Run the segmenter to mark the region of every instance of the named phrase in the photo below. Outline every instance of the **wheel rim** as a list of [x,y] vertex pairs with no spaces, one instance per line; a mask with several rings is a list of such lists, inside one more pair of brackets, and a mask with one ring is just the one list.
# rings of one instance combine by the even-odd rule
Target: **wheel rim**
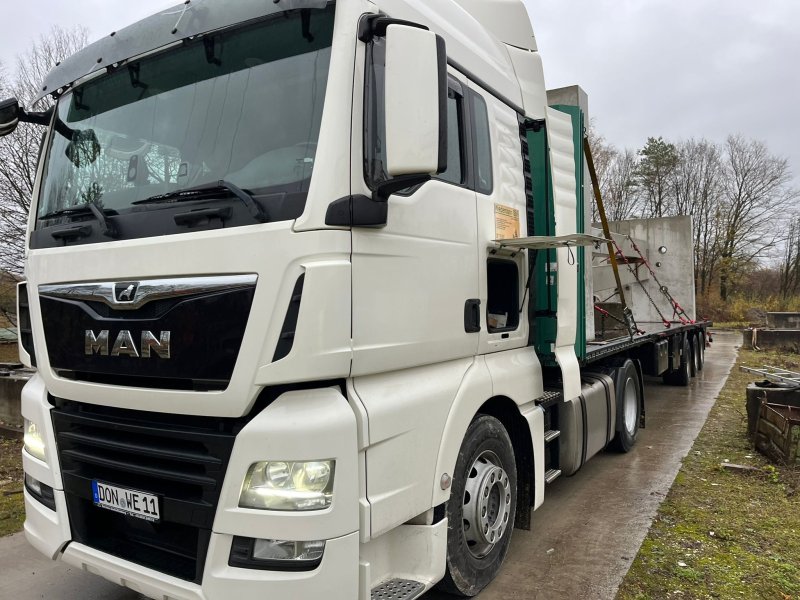
[[632,378],[628,378],[625,385],[624,396],[624,404],[625,426],[628,433],[632,435],[635,433],[638,408],[638,397],[635,382]]
[[476,558],[484,558],[504,536],[509,526],[512,496],[509,478],[496,454],[490,451],[485,451],[477,457],[468,472],[463,501],[463,530],[469,551]]

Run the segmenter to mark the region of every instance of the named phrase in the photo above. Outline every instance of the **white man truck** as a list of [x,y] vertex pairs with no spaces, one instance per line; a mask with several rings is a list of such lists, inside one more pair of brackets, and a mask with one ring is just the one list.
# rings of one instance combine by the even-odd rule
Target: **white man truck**
[[27,110],[13,99],[0,103],[0,134],[37,123],[45,131],[27,231],[26,282],[19,286],[21,359],[38,370],[23,391],[26,537],[40,552],[155,598],[195,599],[260,598],[416,598],[437,584],[455,595],[474,596],[493,579],[506,557],[513,528],[528,528],[551,480],[572,474],[607,445],[627,452],[644,422],[643,375],[658,375],[683,385],[701,364],[707,324],[684,319],[634,327],[623,309],[627,330],[608,337],[595,333],[593,272],[619,253],[633,273],[647,262],[652,240],[611,234],[619,245],[638,238],[642,256],[605,248],[586,216],[584,161],[585,98],[576,88],[573,102],[549,102],[530,19],[521,0],[189,0],[105,37],[53,68],[38,92],[48,110]]

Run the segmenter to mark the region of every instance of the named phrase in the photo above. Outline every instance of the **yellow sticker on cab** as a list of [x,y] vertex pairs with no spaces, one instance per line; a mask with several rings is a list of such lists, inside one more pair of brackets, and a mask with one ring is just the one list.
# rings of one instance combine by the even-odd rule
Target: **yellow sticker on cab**
[[495,237],[496,240],[503,240],[518,239],[520,236],[520,214],[519,210],[512,207],[500,204],[495,204],[495,226],[496,230]]

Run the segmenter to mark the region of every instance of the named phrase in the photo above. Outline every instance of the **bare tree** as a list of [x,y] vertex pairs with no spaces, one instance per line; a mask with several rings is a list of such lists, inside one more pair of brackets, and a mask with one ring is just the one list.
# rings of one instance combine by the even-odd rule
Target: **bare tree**
[[716,221],[719,216],[719,203],[721,199],[723,173],[720,147],[704,139],[698,140],[691,139],[676,144],[678,160],[670,176],[675,213],[679,215],[688,215],[693,217],[693,236],[695,260],[695,282],[701,294],[707,291],[713,279],[717,256],[715,250],[717,225]]
[[[605,138],[597,131],[594,120],[592,120],[587,131],[587,135],[592,153],[592,156],[604,204],[607,208],[608,179],[610,174],[610,169],[618,152],[615,147],[606,142]],[[592,193],[591,219],[595,223],[599,221],[599,215],[597,207],[596,199]]]
[[796,294],[800,288],[800,219],[795,218],[790,224],[787,233],[785,243],[784,257],[780,267],[780,291],[781,295],[784,299]]
[[[0,271],[21,275],[24,267],[24,243],[27,225],[27,218],[30,207],[43,132],[41,127],[21,123],[13,134],[0,139]],[[44,77],[57,63],[86,45],[88,38],[87,30],[83,28],[66,30],[56,27],[33,44],[25,54],[18,56],[15,73],[0,80],[0,92],[3,98],[11,96],[16,97],[25,108],[45,111],[53,102],[48,96],[34,106],[33,101]]]
[[603,195],[609,219],[613,221],[620,221],[634,217],[640,208],[638,189],[636,183],[637,155],[635,151],[628,149],[615,152],[608,167]]
[[765,144],[754,140],[747,140],[738,135],[728,137],[725,146],[723,197],[720,203],[716,247],[719,260],[718,267],[721,299],[726,300],[740,272],[754,261],[762,257],[782,239],[785,214],[792,201],[798,198],[798,191],[790,186],[791,174],[787,160],[770,154]]

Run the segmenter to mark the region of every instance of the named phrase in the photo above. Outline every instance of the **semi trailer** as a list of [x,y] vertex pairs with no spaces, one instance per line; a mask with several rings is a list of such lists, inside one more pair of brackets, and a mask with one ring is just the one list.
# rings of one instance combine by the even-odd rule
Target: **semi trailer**
[[475,596],[496,576],[507,554],[513,528],[528,528],[550,485],[608,447],[628,452],[645,422],[644,376],[661,376],[669,384],[687,385],[702,363],[709,323],[695,320],[690,244],[681,243],[680,224],[651,221],[591,224],[591,151],[584,142],[589,100],[579,87],[547,91],[531,23],[522,0],[189,0],[98,40],[53,68],[37,93],[47,110],[25,109],[14,99],[0,103],[0,134],[9,135],[21,122],[44,130],[27,232],[26,279],[17,289],[21,361],[37,370],[23,391],[26,537],[40,552],[154,598],[416,598],[437,584],[454,595]]

